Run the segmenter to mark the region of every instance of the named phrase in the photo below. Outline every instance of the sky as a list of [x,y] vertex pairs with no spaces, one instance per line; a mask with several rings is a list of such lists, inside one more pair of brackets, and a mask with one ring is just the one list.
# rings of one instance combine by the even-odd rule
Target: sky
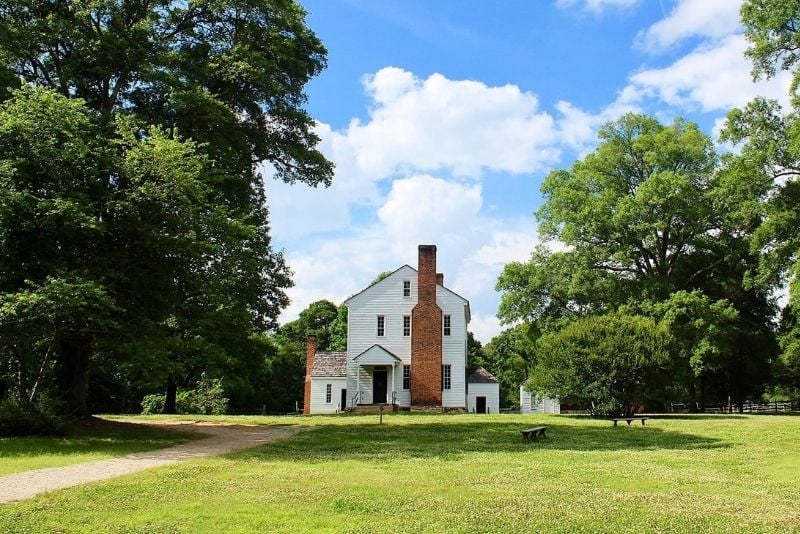
[[292,303],[280,316],[281,323],[293,320],[309,303],[325,298],[337,304],[367,286],[378,274],[408,264],[416,268],[418,244],[437,244],[439,271],[445,275],[445,285],[470,300],[472,320],[468,328],[484,344],[504,328],[496,316],[500,295],[494,290],[498,275],[509,261],[526,261],[539,241],[534,213],[542,203],[540,184],[551,170],[569,167],[596,147],[598,128],[628,111],[648,113],[667,123],[680,116],[696,122],[715,141],[728,111],[760,95],[786,102],[790,80],[786,73],[754,84],[744,52],[747,46],[738,18],[739,0],[505,0],[499,3],[476,0],[299,0],[308,13],[307,23],[328,48],[328,68],[307,86],[307,108],[316,121],[321,151],[337,166],[332,186],[316,188],[272,180],[264,168],[274,247],[283,252],[294,274],[295,287],[287,291]]

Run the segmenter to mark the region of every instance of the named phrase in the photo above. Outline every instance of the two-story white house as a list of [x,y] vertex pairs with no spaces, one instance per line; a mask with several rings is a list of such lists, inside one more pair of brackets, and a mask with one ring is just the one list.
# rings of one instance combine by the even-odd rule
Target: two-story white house
[[310,338],[307,347],[307,366],[303,413],[334,413],[363,406],[386,404],[395,408],[464,410],[496,413],[499,395],[481,394],[481,390],[492,389],[489,373],[473,375],[481,385],[475,387],[477,395],[468,396],[467,363],[467,326],[470,320],[469,301],[444,286],[443,274],[436,272],[436,245],[419,245],[418,270],[405,264],[385,278],[347,299],[348,317],[347,351],[343,352],[317,352],[315,339]]

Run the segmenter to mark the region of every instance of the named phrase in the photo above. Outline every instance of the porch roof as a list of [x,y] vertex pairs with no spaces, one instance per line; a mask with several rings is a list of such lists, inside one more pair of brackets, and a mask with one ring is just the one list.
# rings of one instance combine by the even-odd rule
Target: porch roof
[[402,360],[398,357],[378,344],[375,344],[367,349],[357,356],[352,359],[360,365],[394,365]]

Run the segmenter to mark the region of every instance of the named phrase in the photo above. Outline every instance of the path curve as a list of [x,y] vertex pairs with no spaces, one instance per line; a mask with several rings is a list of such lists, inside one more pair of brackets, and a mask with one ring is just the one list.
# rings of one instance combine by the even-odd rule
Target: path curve
[[150,422],[144,424],[186,432],[198,432],[209,436],[186,443],[166,448],[130,454],[121,457],[17,473],[0,477],[0,503],[24,500],[46,492],[117,477],[156,467],[168,465],[192,459],[217,455],[261,445],[296,434],[301,428],[294,426],[253,426],[174,421]]

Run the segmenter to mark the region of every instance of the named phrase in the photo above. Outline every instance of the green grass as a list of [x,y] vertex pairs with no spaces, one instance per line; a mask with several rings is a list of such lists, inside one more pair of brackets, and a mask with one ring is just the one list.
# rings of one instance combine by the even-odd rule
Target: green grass
[[63,437],[46,437],[0,438],[0,476],[12,473],[42,468],[59,466],[108,458],[143,451],[166,447],[193,439],[192,435],[167,430],[109,421],[95,421],[89,424],[76,425],[69,427]]
[[[277,424],[298,423],[311,428],[288,440],[222,457],[200,460],[45,495],[30,501],[0,507],[0,532],[215,532],[236,531],[287,532],[654,532],[800,532],[800,416],[725,416],[656,418],[642,425],[613,427],[610,422],[563,416],[390,415],[380,427],[375,417],[214,418],[219,421]],[[540,423],[548,425],[548,439],[530,444],[523,443],[518,430]]]

